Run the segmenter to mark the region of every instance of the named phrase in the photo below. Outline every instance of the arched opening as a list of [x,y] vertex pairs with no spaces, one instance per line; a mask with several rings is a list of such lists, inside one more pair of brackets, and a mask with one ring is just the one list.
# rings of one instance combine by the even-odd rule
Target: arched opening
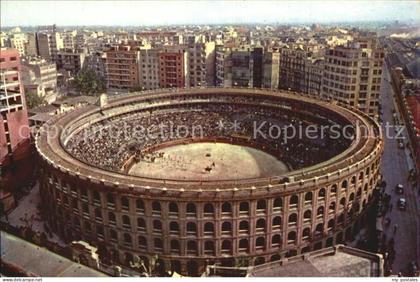
[[188,241],[187,246],[187,254],[190,255],[197,255],[198,253],[197,243],[194,241]]
[[122,198],[121,196],[121,206],[122,210],[127,211],[129,210],[129,200],[128,198],[123,196]]
[[163,243],[161,239],[159,238],[155,238],[154,241],[154,248],[156,252],[162,252],[163,248]]
[[239,241],[239,246],[238,251],[243,253],[247,253],[249,249],[249,244],[248,239],[242,239],[240,240]]
[[205,222],[204,229],[204,235],[207,236],[213,236],[214,234],[214,227],[213,223],[209,222],[207,222],[206,224]]
[[302,233],[302,239],[305,240],[309,240],[310,238],[310,228],[308,227],[309,228],[304,228],[303,232]]
[[221,251],[224,254],[231,254],[232,250],[232,245],[230,241],[229,240],[225,240],[222,242]]
[[137,221],[137,228],[139,232],[145,232],[146,230],[146,223],[144,219],[142,218],[138,218]]
[[179,235],[180,230],[179,228],[179,224],[176,222],[170,222],[170,234],[173,235]]
[[143,200],[139,199],[137,199],[136,202],[136,212],[141,213],[139,214],[144,214],[145,208],[145,206]]
[[326,192],[325,188],[321,188],[318,193],[318,199],[321,200],[325,199],[326,193]]
[[212,204],[208,203],[207,202],[204,206],[204,216],[207,217],[213,217],[214,215],[214,208]]
[[288,233],[288,244],[295,244],[296,242],[296,232],[294,231],[292,231]]
[[257,233],[264,232],[265,232],[266,224],[265,219],[260,218],[260,219],[257,220],[256,225],[256,229]]
[[297,208],[298,202],[298,197],[297,195],[293,195],[290,197],[289,206],[291,209],[296,208]]
[[223,222],[222,225],[222,235],[231,235],[232,231],[232,226],[230,222]]
[[153,215],[161,215],[161,206],[159,202],[155,201],[152,204],[152,211]]
[[187,217],[196,217],[196,208],[195,204],[191,203],[188,203],[186,209],[186,213]]
[[196,224],[192,222],[188,222],[187,225],[187,235],[197,235],[197,231]]
[[147,239],[143,236],[139,236],[138,239],[138,244],[140,249],[145,249],[143,250],[147,249]]
[[248,215],[249,211],[249,203],[247,202],[241,202],[240,204],[239,211],[240,215]]
[[249,232],[249,225],[248,221],[241,221],[239,224],[239,233],[244,234]]
[[274,217],[272,221],[272,226],[273,230],[280,230],[281,228],[281,217],[279,216],[275,217]]
[[130,219],[127,215],[123,215],[122,217],[123,223],[123,228],[128,229],[132,228],[131,227],[131,224]]
[[256,250],[259,251],[264,250],[265,248],[265,238],[263,237],[258,237],[256,240]]
[[231,215],[232,211],[232,207],[230,203],[226,202],[222,204],[222,215],[227,216]]
[[308,222],[311,221],[312,214],[310,210],[306,210],[304,213],[304,222]]
[[156,233],[160,234],[162,231],[162,225],[161,221],[157,220],[154,220],[153,223],[153,232]]
[[294,213],[290,215],[289,218],[288,222],[289,226],[296,225],[297,223],[297,215],[298,214]]
[[305,195],[305,204],[309,204],[312,203],[313,195],[313,193],[311,192],[307,192]]
[[169,215],[172,216],[178,216],[179,211],[177,203],[173,202],[169,203]]
[[280,198],[276,198],[273,203],[273,210],[274,212],[278,212],[281,211],[282,207],[282,199]]
[[178,240],[171,240],[170,245],[171,253],[174,254],[179,254],[180,249],[180,245]]
[[259,200],[257,203],[257,213],[260,214],[264,214],[266,211],[266,200]]
[[204,252],[206,255],[215,255],[215,253],[214,242],[212,241],[205,241],[205,245]]
[[279,234],[275,234],[277,235],[272,236],[272,247],[277,247],[281,246],[281,236]]

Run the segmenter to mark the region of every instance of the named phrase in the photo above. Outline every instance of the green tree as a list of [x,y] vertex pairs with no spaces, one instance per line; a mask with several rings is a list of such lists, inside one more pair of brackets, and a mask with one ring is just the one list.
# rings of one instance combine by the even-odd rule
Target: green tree
[[28,92],[25,94],[27,105],[30,109],[32,109],[46,104],[46,102],[44,98],[39,96],[36,94],[32,92]]
[[93,69],[89,68],[83,68],[76,76],[73,81],[73,87],[74,87],[76,91],[80,92],[80,94],[85,95],[95,96],[105,89],[105,83],[104,79],[97,74]]

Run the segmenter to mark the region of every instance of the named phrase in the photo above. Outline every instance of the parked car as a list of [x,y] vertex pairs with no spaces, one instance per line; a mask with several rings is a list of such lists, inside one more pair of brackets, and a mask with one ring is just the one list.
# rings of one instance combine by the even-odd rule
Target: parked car
[[398,194],[404,194],[404,189],[402,184],[399,184],[395,186],[395,192]]
[[401,210],[406,210],[406,199],[404,198],[400,198],[398,201],[398,208]]

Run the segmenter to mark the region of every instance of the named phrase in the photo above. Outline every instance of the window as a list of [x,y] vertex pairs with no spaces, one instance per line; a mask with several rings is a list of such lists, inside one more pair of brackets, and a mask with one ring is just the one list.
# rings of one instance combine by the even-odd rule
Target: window
[[318,199],[321,200],[325,198],[326,192],[325,188],[321,188],[318,193]]
[[239,232],[242,233],[248,233],[249,231],[249,225],[248,221],[244,221],[246,220],[242,221],[239,224]]
[[204,235],[209,236],[215,235],[214,234],[214,227],[213,223],[207,222],[206,224],[205,222],[204,229]]
[[204,216],[207,217],[213,217],[214,215],[214,208],[212,204],[208,203],[207,202],[204,206]]
[[195,255],[197,255],[197,249],[198,251],[197,244],[195,241],[188,241],[187,246],[187,254],[192,255],[190,254]]
[[265,219],[260,218],[262,219],[258,219],[256,223],[256,229],[257,233],[261,232],[265,232],[266,226],[266,224]]
[[215,252],[214,243],[213,241],[206,241],[205,244],[204,253],[207,255],[215,255],[214,250]]
[[281,210],[282,206],[282,199],[280,198],[276,198],[273,203],[273,211],[277,212]]
[[160,203],[155,201],[155,202],[152,203],[152,211],[153,215],[161,215],[161,207]]
[[305,195],[305,204],[310,204],[312,201],[313,195],[312,197],[312,192],[307,192]]
[[186,213],[188,217],[196,217],[196,206],[192,203],[188,203],[186,209]]
[[187,235],[196,235],[197,233],[197,231],[196,224],[192,222],[188,222],[187,225]]
[[266,200],[259,200],[257,203],[257,213],[261,214],[265,213],[266,209]]
[[224,204],[223,202],[222,209],[222,215],[230,215],[232,211],[232,208],[230,203],[226,202]]
[[278,234],[277,234],[273,236],[272,239],[272,247],[279,247],[281,244],[281,236]]
[[113,195],[111,194],[107,194],[107,204],[109,208],[115,208],[115,199]]
[[144,219],[142,218],[138,218],[137,221],[137,225],[138,231],[143,232],[147,231],[146,230],[146,223]]
[[170,203],[169,204],[169,215],[172,216],[178,216],[178,205],[176,203],[172,202]]
[[161,252],[163,248],[163,244],[161,239],[159,238],[155,238],[154,241],[154,245],[155,251],[160,252]]
[[297,223],[297,215],[298,214],[294,213],[290,215],[289,218],[289,226],[292,225],[296,225]]
[[249,244],[248,239],[241,239],[239,242],[239,247],[238,251],[241,252],[248,252]]
[[230,235],[232,231],[232,226],[230,222],[223,222],[222,225],[222,235]]
[[144,203],[141,199],[137,199],[139,200],[136,200],[136,211],[139,213],[144,214],[145,209],[144,204]]
[[127,215],[123,215],[122,219],[123,221],[123,228],[130,229],[131,226],[130,219]]
[[247,215],[249,212],[249,203],[247,202],[241,202],[240,204],[239,211],[240,215]]
[[273,230],[280,230],[281,228],[281,217],[277,216],[278,217],[274,217],[272,221],[272,226]]
[[312,220],[311,219],[312,214],[310,210],[308,210],[304,212],[304,222],[308,222]]
[[154,220],[153,223],[153,232],[155,233],[159,233],[159,235],[162,231],[162,225],[160,220]]
[[296,195],[292,195],[290,199],[290,208],[296,208],[298,204],[298,196]]
[[230,254],[232,251],[232,246],[231,241],[227,240],[223,240],[225,241],[222,241],[221,252],[224,254]]
[[292,231],[288,233],[288,244],[295,244],[296,242],[296,232],[294,231]]
[[131,247],[132,243],[132,241],[131,237],[128,233],[124,233],[124,237],[123,235],[124,241],[124,245],[127,246]]
[[263,237],[258,237],[256,240],[256,250],[264,250],[265,248],[265,238]]
[[177,222],[170,222],[170,233],[171,235],[175,235],[179,234],[179,226]]
[[122,210],[127,211],[129,210],[129,201],[127,197],[121,197],[121,204]]
[[143,236],[139,236],[138,239],[138,244],[140,249],[146,249],[147,247],[147,239]]
[[179,253],[180,247],[179,241],[177,240],[171,240],[170,244],[171,252],[173,253],[177,253],[175,254]]

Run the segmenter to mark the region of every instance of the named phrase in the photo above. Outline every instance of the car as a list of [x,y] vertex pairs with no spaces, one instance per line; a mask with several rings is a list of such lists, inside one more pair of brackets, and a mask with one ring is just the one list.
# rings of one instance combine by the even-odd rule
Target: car
[[395,192],[399,194],[404,194],[404,189],[402,184],[399,184],[395,186]]
[[404,198],[400,198],[398,201],[398,208],[401,210],[406,210],[406,199]]

